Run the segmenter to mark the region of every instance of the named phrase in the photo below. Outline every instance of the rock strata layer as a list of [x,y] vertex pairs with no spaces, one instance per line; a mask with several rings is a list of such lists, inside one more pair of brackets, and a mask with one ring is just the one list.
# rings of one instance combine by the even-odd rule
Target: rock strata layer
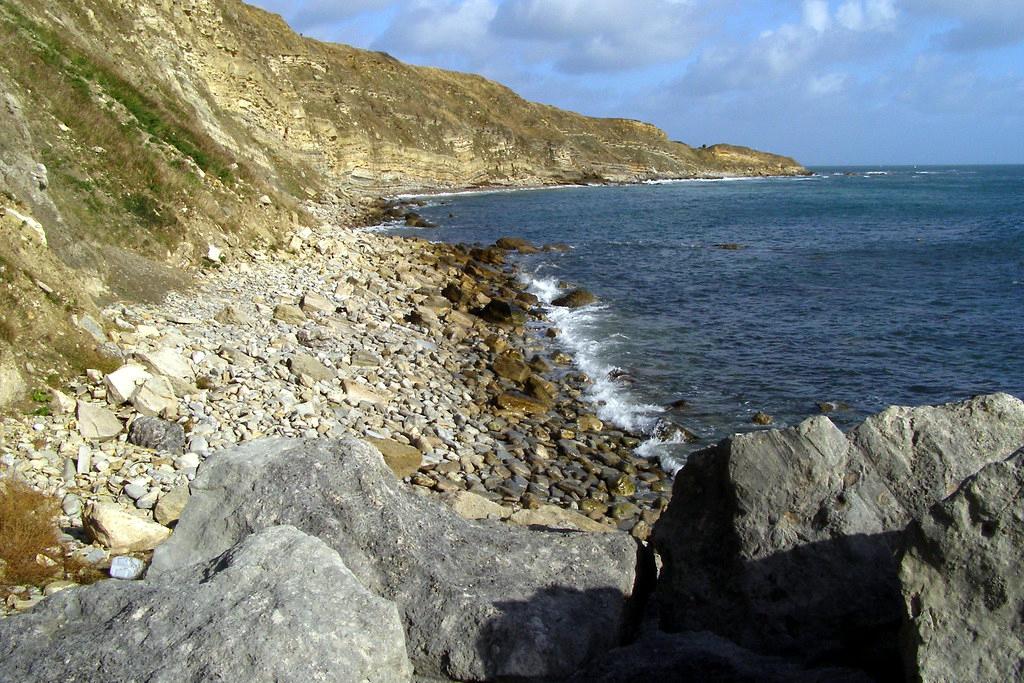
[[584,662],[618,643],[629,622],[630,601],[637,578],[637,546],[628,535],[516,529],[497,522],[468,522],[446,507],[401,488],[377,450],[358,440],[309,441],[276,439],[254,442],[210,458],[192,484],[192,497],[171,539],[157,550],[149,574],[161,577],[215,557],[256,530],[279,524],[290,524],[330,545],[367,589],[398,604],[404,624],[409,653],[418,674],[466,680],[505,678],[559,678],[571,674]]
[[844,435],[825,417],[814,417],[793,428],[740,435],[694,455],[677,476],[671,505],[655,528],[655,542],[666,566],[658,588],[663,625],[670,630],[712,630],[760,652],[797,655],[885,671],[897,669],[896,634],[902,609],[895,556],[903,529],[913,516],[950,493],[961,480],[987,464],[1002,459],[1024,444],[1024,402],[1003,393],[938,407],[891,408]]
[[396,605],[368,592],[331,548],[289,526],[277,526],[249,536],[214,558],[141,582],[109,582],[60,592],[29,613],[0,621],[0,680],[9,681],[105,680],[110,681],[143,680],[164,683],[205,680],[301,682],[319,680],[389,683],[410,680],[412,672]]

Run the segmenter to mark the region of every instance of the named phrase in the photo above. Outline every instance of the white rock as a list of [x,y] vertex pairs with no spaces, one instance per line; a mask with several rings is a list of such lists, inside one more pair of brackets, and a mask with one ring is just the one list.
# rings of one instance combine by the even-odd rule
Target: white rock
[[143,415],[175,419],[178,412],[178,400],[167,378],[162,376],[150,376],[136,391],[132,397],[132,406]]
[[216,246],[212,244],[208,244],[208,250],[206,255],[206,259],[214,263],[220,263],[223,257],[223,253],[221,249]]
[[105,377],[104,382],[107,388],[107,400],[116,405],[120,405],[130,400],[138,387],[151,377],[150,373],[142,365],[135,363],[128,363]]
[[384,405],[388,402],[384,397],[363,385],[353,380],[342,380],[343,387],[347,400],[352,403],[367,402],[379,405]]
[[81,445],[78,450],[76,464],[76,474],[87,474],[90,470],[92,466],[91,448],[86,445]]
[[195,380],[195,373],[187,359],[172,348],[164,348],[157,351],[139,354],[139,359],[151,372],[168,377],[191,381]]
[[85,439],[104,441],[115,438],[123,430],[123,425],[113,412],[109,410],[90,403],[79,401],[77,408],[77,419],[79,432]]
[[58,390],[51,390],[52,398],[49,405],[53,415],[69,415],[74,413],[77,405],[77,401]]
[[141,577],[145,567],[143,561],[137,558],[126,556],[117,556],[112,559],[110,569],[110,576],[115,579],[126,580],[135,580]]

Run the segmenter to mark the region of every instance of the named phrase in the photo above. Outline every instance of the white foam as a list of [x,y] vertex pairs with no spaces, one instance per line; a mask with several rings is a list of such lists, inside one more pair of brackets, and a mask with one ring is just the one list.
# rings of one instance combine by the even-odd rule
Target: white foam
[[607,308],[604,304],[598,303],[575,309],[551,306],[551,302],[564,291],[558,287],[558,279],[522,273],[531,293],[535,294],[546,306],[549,319],[560,331],[557,342],[573,355],[577,367],[591,378],[592,382],[586,393],[587,400],[593,404],[600,419],[630,431],[642,434],[650,433],[657,423],[659,414],[664,411],[661,407],[642,403],[634,397],[622,383],[613,379],[608,375],[617,368],[607,360],[616,344],[621,342],[621,336],[614,335],[598,340],[597,327]]

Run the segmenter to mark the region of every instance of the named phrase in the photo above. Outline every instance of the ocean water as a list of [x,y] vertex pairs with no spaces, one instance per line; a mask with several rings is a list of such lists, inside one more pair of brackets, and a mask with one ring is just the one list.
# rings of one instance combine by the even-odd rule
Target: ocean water
[[[596,382],[590,394],[602,419],[649,435],[640,452],[675,470],[690,452],[734,433],[762,429],[751,421],[758,410],[773,416],[776,428],[819,414],[821,402],[838,406],[829,416],[843,429],[890,404],[934,404],[999,390],[1024,396],[1024,166],[994,167],[817,168],[813,177],[702,181],[431,196],[421,213],[441,226],[430,230],[395,230],[436,240],[488,244],[508,234],[540,243],[565,242],[571,251],[518,257],[517,262],[533,291],[548,303],[568,284],[585,287],[600,297],[600,303],[578,310],[550,309],[551,322],[563,331],[558,340]],[[665,424],[681,424],[699,437],[698,443],[663,442]]]

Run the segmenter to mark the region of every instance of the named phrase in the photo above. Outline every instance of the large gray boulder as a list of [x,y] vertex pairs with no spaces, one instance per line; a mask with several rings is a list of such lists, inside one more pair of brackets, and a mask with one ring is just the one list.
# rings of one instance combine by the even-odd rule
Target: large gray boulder
[[739,435],[694,455],[676,477],[672,502],[655,528],[654,539],[666,567],[658,587],[662,625],[669,630],[711,630],[761,652],[801,655],[815,660],[858,665],[878,673],[899,667],[896,645],[901,606],[896,559],[902,531],[913,515],[949,494],[953,484],[993,461],[1002,459],[1024,444],[1024,402],[1003,393],[939,407],[891,408],[845,435],[825,417],[814,417],[793,428]]
[[274,439],[251,443],[210,457],[192,484],[192,496],[171,539],[157,550],[150,573],[159,575],[215,556],[252,532],[276,524],[290,524],[321,539],[337,551],[366,588],[397,603],[402,614],[410,656],[420,676],[475,680],[502,678],[555,678],[567,676],[596,654],[617,645],[629,621],[630,600],[637,577],[637,545],[626,535],[516,529],[497,523],[465,521],[442,504],[413,494],[396,480],[377,449],[353,439],[315,441]]
[[937,505],[907,529],[907,546],[899,569],[907,617],[904,641],[910,677],[923,683],[953,681],[999,682],[1024,679],[1024,574],[1020,571],[1024,549],[1024,448],[1005,461],[991,464],[966,481],[955,494]]
[[645,635],[632,645],[612,650],[590,664],[571,678],[570,683],[719,683],[871,683],[874,679],[860,672],[836,668],[805,668],[796,662],[778,657],[760,655],[745,649],[722,637],[709,632],[690,632],[675,634],[652,632]]
[[386,683],[411,680],[412,670],[396,605],[365,590],[335,552],[319,540],[284,525],[251,535],[218,557],[140,582],[108,581],[55,594],[28,613],[0,621],[0,681],[144,681],[174,683],[185,681],[308,681],[321,680]]

